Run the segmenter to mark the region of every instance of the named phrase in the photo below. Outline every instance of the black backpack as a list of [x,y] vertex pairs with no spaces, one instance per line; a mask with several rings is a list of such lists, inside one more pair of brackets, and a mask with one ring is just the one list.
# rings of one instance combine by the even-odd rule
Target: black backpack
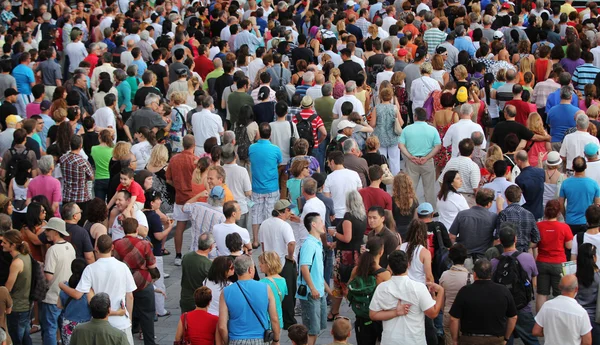
[[297,122],[296,127],[300,139],[304,139],[308,141],[309,152],[314,146],[314,139],[312,126],[312,122],[317,116],[315,113],[308,118],[304,120],[300,114],[295,115]]
[[533,298],[533,287],[527,274],[516,257],[523,253],[517,251],[509,256],[501,255],[492,279],[495,282],[507,287],[513,296],[516,308],[519,310],[527,306]]
[[249,149],[251,142],[248,136],[247,131],[247,126],[236,124],[234,131],[236,140],[238,159],[242,161],[249,161]]
[[19,154],[14,148],[8,149],[11,154],[11,158],[7,165],[5,180],[8,189],[8,185],[11,179],[16,175],[17,168],[20,161],[24,160],[28,160],[28,154],[30,150],[26,149]]
[[444,272],[452,267],[453,261],[449,257],[449,252],[448,248],[444,245],[439,224],[440,223],[436,221],[435,232],[433,235],[433,240],[437,240],[437,245],[435,248],[434,254],[432,258],[433,273],[436,282],[439,282],[440,277]]

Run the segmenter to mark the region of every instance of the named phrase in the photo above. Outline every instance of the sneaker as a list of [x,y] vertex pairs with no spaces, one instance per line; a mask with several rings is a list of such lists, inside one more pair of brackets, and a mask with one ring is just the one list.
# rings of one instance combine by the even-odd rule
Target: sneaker
[[[163,279],[166,279],[170,277],[170,275],[171,274],[165,273],[163,277],[165,278]],[[175,264],[178,266],[181,265],[181,260],[179,264],[180,265]]]
[[174,261],[174,265],[177,266],[181,266],[182,264],[182,258],[180,257],[176,257]]

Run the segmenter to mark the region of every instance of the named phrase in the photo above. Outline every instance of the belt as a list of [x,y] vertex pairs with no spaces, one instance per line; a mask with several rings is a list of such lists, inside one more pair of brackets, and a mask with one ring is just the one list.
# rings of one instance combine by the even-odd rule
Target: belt
[[490,334],[477,334],[464,333],[460,334],[463,336],[476,337],[496,337],[498,338],[503,336],[492,335]]

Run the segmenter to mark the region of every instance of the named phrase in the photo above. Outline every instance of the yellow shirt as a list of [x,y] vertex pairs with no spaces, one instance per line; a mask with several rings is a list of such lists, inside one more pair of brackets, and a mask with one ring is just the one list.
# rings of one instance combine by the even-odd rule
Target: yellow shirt
[[576,11],[576,10],[571,4],[565,3],[560,7],[560,13],[564,13],[568,15],[569,14],[572,12]]

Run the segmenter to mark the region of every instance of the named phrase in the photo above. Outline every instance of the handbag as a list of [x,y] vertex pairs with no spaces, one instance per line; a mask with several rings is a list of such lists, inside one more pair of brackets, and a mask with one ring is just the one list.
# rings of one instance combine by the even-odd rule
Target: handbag
[[395,116],[394,121],[394,134],[400,136],[402,132],[402,126],[399,121],[397,117],[398,116]]
[[244,297],[247,303],[251,309],[253,313],[265,331],[263,337],[263,341],[266,342],[271,343],[274,339],[274,333],[271,329],[267,329],[260,318],[259,317],[252,306],[243,290],[240,285],[238,281],[236,284]]
[[191,343],[188,337],[187,336],[188,331],[187,316],[187,312],[183,314],[183,326],[184,330],[182,338],[179,340],[174,341],[173,345],[191,345]]
[[390,185],[393,184],[394,176],[391,172],[387,164],[382,164],[381,167],[383,171],[382,182],[382,183],[386,185]]

